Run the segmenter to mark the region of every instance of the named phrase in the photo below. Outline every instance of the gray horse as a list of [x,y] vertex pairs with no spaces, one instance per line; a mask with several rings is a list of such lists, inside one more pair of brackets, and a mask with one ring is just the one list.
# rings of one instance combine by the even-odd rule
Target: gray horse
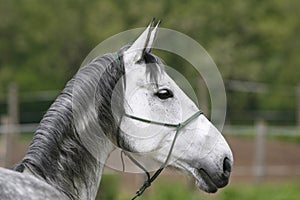
[[[103,168],[110,153],[116,148],[122,149],[141,168],[147,173],[148,179],[134,198],[140,195],[167,165],[186,172],[195,178],[197,187],[207,192],[214,192],[228,184],[233,160],[232,152],[221,134],[186,95],[166,73],[161,59],[150,53],[158,28],[151,23],[132,45],[128,45],[122,48],[117,52],[103,55],[96,58],[80,69],[76,75],[71,79],[44,116],[34,135],[33,139],[23,160],[15,166],[14,170],[0,168],[0,199],[4,200],[89,199],[95,199],[100,182]],[[128,154],[135,152],[147,155],[147,159],[161,165],[158,171],[151,178],[148,172],[146,166]]]

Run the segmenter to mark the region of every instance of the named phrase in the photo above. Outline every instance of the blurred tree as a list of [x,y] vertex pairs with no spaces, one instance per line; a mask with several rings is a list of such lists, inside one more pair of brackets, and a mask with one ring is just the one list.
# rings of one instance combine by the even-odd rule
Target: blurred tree
[[[244,1],[234,0],[224,0],[215,2],[192,0],[164,0],[157,2],[146,0],[142,2],[138,0],[125,1],[121,0],[104,1],[84,0],[54,0],[50,1],[40,0],[0,0],[0,93],[3,93],[9,82],[14,81],[19,83],[21,91],[63,88],[64,84],[77,70],[87,53],[102,40],[127,29],[145,26],[153,16],[163,20],[163,27],[170,28],[180,31],[192,37],[205,47],[215,61],[224,79],[234,79],[265,82],[270,84],[271,92],[265,95],[254,94],[248,99],[246,94],[230,93],[228,94],[230,108],[253,109],[251,99],[256,99],[255,109],[294,109],[294,98],[290,98],[294,91],[292,86],[299,83],[300,76],[299,69],[300,58],[298,54],[300,25],[299,17],[300,13],[300,0],[267,0],[263,1],[253,0]],[[164,56],[169,66],[174,66],[188,77],[192,79],[195,73],[192,68],[182,67],[187,64],[173,55]],[[193,85],[198,82],[192,80]]]

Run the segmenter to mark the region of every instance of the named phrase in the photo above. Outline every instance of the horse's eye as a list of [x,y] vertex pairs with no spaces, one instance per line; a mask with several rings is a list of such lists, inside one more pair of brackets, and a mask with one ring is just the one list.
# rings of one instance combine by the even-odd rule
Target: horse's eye
[[163,100],[170,98],[172,98],[174,96],[172,91],[168,89],[160,89],[159,91],[154,94],[159,98]]

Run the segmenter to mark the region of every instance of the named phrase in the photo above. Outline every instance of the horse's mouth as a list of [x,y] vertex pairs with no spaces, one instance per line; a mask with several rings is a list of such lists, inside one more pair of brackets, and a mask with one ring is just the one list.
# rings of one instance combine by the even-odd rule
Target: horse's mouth
[[196,180],[196,184],[198,188],[203,190],[209,193],[213,193],[217,192],[218,188],[217,184],[214,181],[205,170],[201,168],[202,169],[195,169],[195,172],[193,174]]

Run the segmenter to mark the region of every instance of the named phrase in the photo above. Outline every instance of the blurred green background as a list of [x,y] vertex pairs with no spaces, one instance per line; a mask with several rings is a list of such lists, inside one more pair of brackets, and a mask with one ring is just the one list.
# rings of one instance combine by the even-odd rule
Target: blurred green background
[[[45,112],[64,85],[76,72],[87,54],[100,42],[113,35],[129,29],[146,26],[152,17],[163,20],[161,27],[168,28],[184,33],[199,42],[207,51],[216,63],[224,80],[228,102],[226,125],[235,125],[235,129],[226,129],[229,133],[238,132],[234,135],[245,134],[236,137],[245,139],[245,149],[249,141],[253,142],[254,128],[246,129],[244,125],[253,126],[258,118],[263,118],[274,129],[268,129],[268,133],[281,132],[268,139],[288,142],[283,144],[299,151],[299,131],[300,95],[299,89],[300,83],[300,57],[298,52],[300,45],[300,0],[221,0],[217,1],[179,0],[142,1],[138,0],[98,0],[0,0],[0,115],[7,114],[7,88],[13,82],[17,84],[20,92],[20,123],[38,123]],[[299,199],[300,193],[299,172],[297,176],[273,184],[267,183],[254,184],[253,180],[246,178],[241,181],[236,177],[230,186],[215,195],[206,195],[185,183],[160,179],[142,199],[214,199],[218,200],[233,199]],[[128,199],[131,192],[119,192],[122,187],[120,175],[105,174],[101,187],[98,199]],[[174,55],[164,57],[165,62],[186,76],[193,86],[197,88],[197,78],[192,68],[186,67],[186,62]],[[232,144],[238,166],[248,165],[238,159],[247,157],[233,139]],[[296,163],[295,168],[299,169],[300,163]],[[40,91],[47,91],[45,95],[41,95]],[[293,160],[300,160],[299,153],[298,157]],[[139,186],[135,183],[134,188]]]
[[[299,70],[300,57],[298,56],[300,24],[299,16],[300,4],[299,0],[267,0],[259,1],[253,0],[241,1],[237,0],[205,1],[194,0],[190,1],[183,0],[141,1],[105,0],[101,1],[91,0],[0,0],[0,94],[5,94],[9,83],[13,81],[17,83],[21,91],[54,90],[62,89],[64,85],[74,74],[87,54],[99,43],[110,36],[129,29],[146,26],[152,17],[163,20],[162,27],[176,30],[188,35],[200,43],[208,52],[216,63],[228,88],[228,119],[233,123],[250,123],[253,116],[261,115],[277,123],[292,124],[296,121],[294,112],[296,104],[295,89],[299,82],[300,75]],[[192,78],[193,74],[191,69],[180,66],[181,61],[175,57],[171,56],[164,61],[170,66],[178,66],[180,72]],[[236,83],[231,80],[240,80],[261,83],[248,90],[253,92],[236,92]],[[28,117],[23,117],[24,122],[28,121]],[[49,104],[40,106],[46,108]],[[35,120],[40,119],[38,115]]]

